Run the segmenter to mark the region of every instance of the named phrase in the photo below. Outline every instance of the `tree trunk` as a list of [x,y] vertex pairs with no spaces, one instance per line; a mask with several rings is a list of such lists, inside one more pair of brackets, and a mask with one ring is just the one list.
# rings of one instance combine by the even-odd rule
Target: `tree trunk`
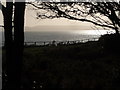
[[14,59],[15,65],[14,63],[15,67],[15,72],[14,70],[15,78],[14,77],[15,81],[17,87],[15,87],[19,89],[21,85],[21,76],[22,68],[23,60],[23,56],[24,42],[24,16],[25,6],[25,2],[15,2],[15,6],[14,19]]
[[13,66],[12,68],[13,58],[13,45],[12,30],[12,17],[13,3],[11,2],[6,2],[6,8],[3,10],[5,10],[4,13],[4,26],[5,32],[4,30],[5,38],[5,46],[6,58],[6,62],[7,66],[6,69],[7,79],[8,79],[7,83],[5,87],[3,85],[3,88],[8,88],[12,86],[12,74]]
[[6,62],[7,66],[6,70],[7,78],[7,84],[5,86],[1,87],[6,90],[12,89],[16,90],[20,89],[21,85],[21,74],[22,68],[23,56],[24,40],[24,15],[25,5],[25,1],[23,2],[16,2],[15,4],[14,21],[14,38],[13,40],[12,33],[12,24],[13,4],[12,0],[9,0],[12,2],[6,2],[6,7],[3,12],[4,17],[4,21],[5,37],[5,44],[6,58]]
[[119,35],[119,31],[118,28],[115,28],[115,34],[118,35]]

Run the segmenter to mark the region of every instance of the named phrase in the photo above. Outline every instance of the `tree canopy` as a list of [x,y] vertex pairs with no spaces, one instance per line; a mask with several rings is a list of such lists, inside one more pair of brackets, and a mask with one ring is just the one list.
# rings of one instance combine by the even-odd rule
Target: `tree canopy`
[[120,2],[45,2],[35,1],[37,2],[28,3],[31,4],[33,7],[34,5],[34,10],[36,10],[37,19],[43,19],[50,18],[48,19],[59,18],[66,18],[72,20],[76,20],[84,22],[84,21],[92,23],[97,26],[100,26],[106,29],[113,29],[117,32],[115,33],[119,33],[120,25]]

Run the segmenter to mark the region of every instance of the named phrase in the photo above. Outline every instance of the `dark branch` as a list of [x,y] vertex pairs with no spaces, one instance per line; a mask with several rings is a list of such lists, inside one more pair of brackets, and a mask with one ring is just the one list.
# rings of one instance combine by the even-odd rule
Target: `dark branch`
[[3,14],[4,17],[5,11],[6,9],[4,5],[2,5],[1,1],[0,4],[0,8]]
[[[72,20],[76,20],[84,22],[85,20],[85,22],[89,22],[97,26],[106,27],[106,28],[115,29],[116,27],[120,27],[120,19],[117,15],[117,14],[115,13],[120,12],[120,3],[116,2],[96,2],[98,3],[92,2],[83,2],[85,3],[77,2],[39,2],[35,3],[32,3],[30,4],[36,8],[38,8],[37,18],[45,19],[48,18],[52,19],[53,18],[59,18],[61,17],[66,18]],[[39,9],[43,10],[46,12],[44,13],[40,12]],[[101,16],[105,17],[107,19],[102,18]]]

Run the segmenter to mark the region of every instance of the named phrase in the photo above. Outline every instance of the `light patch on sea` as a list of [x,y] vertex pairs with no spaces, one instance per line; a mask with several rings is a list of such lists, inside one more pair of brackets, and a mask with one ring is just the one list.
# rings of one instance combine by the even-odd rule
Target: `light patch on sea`
[[[115,33],[114,30],[33,30],[31,31],[25,30],[24,41],[27,42],[32,42],[47,41],[54,41],[52,40],[59,41],[69,41],[82,40],[87,39],[98,38],[102,35],[106,34]],[[0,47],[1,47],[4,41],[4,35],[3,30],[0,30]]]
[[109,33],[114,33],[114,31],[112,30],[107,31],[109,30],[68,30],[64,31],[64,30],[59,31],[55,30],[57,31],[53,30],[53,31],[51,30],[49,31],[25,31],[25,42],[30,42],[45,41],[54,41],[52,40],[59,41],[67,41],[82,40],[87,39],[98,38],[102,35]]

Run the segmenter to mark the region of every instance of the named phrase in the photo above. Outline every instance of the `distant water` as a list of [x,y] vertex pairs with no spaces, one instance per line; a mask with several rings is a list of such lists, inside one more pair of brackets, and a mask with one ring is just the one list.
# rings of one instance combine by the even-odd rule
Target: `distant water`
[[65,30],[59,31],[55,30],[57,31],[26,31],[25,34],[25,41],[29,42],[36,41],[54,41],[52,40],[61,41],[67,41],[80,40],[94,38],[98,38],[102,35],[107,33],[107,30],[99,30],[101,31],[93,30],[69,30],[63,31]]
[[88,35],[90,34],[85,34],[81,32],[82,33],[78,33],[73,31],[44,31],[46,32],[42,31],[38,31],[34,32],[26,31],[25,34],[25,41],[54,41],[52,40],[61,41],[67,41],[78,40],[90,38],[97,37],[99,37],[99,35],[90,35],[92,34]]
[[[54,41],[52,40],[61,41],[68,41],[81,40],[95,38],[99,38],[101,35],[106,34],[109,32],[110,34],[111,32],[114,33],[111,29],[111,31],[109,30],[110,31],[106,30],[98,30],[100,31],[96,30],[60,30],[62,31],[58,30],[60,31],[55,30],[57,31],[53,30],[47,30],[49,31],[44,30],[34,31],[36,30],[32,31],[27,31],[26,29],[25,34],[25,42],[29,42],[42,41]],[[4,41],[4,36],[2,35],[4,35],[2,31],[0,31],[0,48],[2,45],[2,41]]]

